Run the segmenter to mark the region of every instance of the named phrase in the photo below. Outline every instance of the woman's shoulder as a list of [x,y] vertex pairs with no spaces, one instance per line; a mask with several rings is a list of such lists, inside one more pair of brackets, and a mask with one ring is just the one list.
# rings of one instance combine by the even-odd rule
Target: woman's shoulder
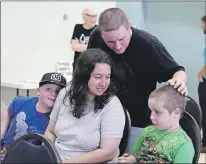
[[67,85],[67,86],[61,89],[58,95],[58,97],[56,101],[58,101],[58,100],[62,102],[66,99],[65,98],[67,95],[70,88],[71,87]]
[[62,88],[59,93],[59,96],[64,97],[66,94],[68,90],[67,91],[67,86],[63,88]]
[[122,105],[119,98],[115,95],[111,97],[110,100],[107,105],[114,106],[122,106]]
[[103,111],[106,111],[104,112],[112,110],[112,111],[116,110],[114,111],[121,111],[119,112],[123,111],[123,107],[118,97],[116,96],[112,96],[110,99],[110,100],[105,106]]

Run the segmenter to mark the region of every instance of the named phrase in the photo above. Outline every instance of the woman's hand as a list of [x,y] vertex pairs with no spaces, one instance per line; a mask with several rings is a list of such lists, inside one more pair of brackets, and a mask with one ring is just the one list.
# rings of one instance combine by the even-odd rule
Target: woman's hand
[[136,161],[136,159],[133,155],[123,154],[123,156],[119,157],[118,162],[119,163],[135,163]]

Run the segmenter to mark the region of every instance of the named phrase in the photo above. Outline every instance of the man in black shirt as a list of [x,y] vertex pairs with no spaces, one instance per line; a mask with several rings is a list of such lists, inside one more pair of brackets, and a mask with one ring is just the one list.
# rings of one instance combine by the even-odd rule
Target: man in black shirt
[[114,80],[119,90],[117,95],[119,98],[123,106],[129,111],[132,125],[131,138],[129,144],[129,150],[135,142],[139,134],[143,128],[151,124],[150,117],[150,110],[148,107],[148,100],[150,93],[156,89],[157,82],[167,82],[175,88],[182,94],[187,95],[186,79],[187,79],[184,67],[177,64],[161,42],[157,38],[142,30],[131,27],[125,14],[121,9],[115,8],[111,8],[104,11],[100,16],[99,21],[99,25],[92,31],[88,45],[88,48],[99,48],[109,53],[113,60],[115,65],[115,71]]
[[84,22],[83,24],[77,24],[75,25],[72,37],[71,44],[72,50],[75,51],[74,55],[73,68],[74,70],[74,66],[76,62],[78,57],[81,53],[87,49],[87,45],[89,40],[90,35],[92,31],[96,26],[97,13],[91,9],[89,8],[85,8],[82,13],[82,17]]

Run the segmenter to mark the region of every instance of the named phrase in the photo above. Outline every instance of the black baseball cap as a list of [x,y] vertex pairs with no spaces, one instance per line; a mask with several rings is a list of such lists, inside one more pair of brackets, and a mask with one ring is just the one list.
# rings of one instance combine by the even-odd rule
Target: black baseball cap
[[45,73],[42,78],[40,82],[39,83],[39,87],[45,84],[55,84],[62,87],[65,87],[67,82],[66,83],[66,78],[60,74],[55,72],[50,72],[52,73]]

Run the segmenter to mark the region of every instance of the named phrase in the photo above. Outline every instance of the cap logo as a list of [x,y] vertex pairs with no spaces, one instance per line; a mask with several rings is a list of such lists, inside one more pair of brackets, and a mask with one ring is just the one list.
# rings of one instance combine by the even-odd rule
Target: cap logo
[[57,81],[61,81],[61,75],[57,74],[51,74],[51,75],[50,79],[53,80]]

